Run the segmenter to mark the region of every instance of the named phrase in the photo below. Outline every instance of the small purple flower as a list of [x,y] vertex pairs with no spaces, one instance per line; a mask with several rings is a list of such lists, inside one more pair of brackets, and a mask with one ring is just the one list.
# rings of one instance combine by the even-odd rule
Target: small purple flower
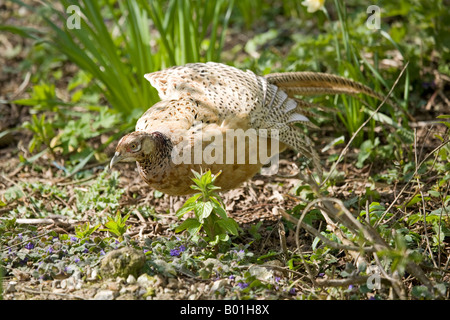
[[241,289],[244,289],[248,287],[250,285],[248,283],[240,282],[237,284]]
[[320,277],[324,277],[325,273],[321,272],[323,273],[319,273],[318,276]]
[[83,252],[86,253],[90,252],[89,251],[86,247]]
[[295,288],[291,288],[289,291],[289,294],[294,295],[296,294],[296,289]]
[[74,260],[75,264],[76,263],[80,262],[80,260],[77,256]]
[[353,285],[349,285],[348,288],[348,290],[353,290],[354,286]]
[[52,247],[50,246],[46,251],[49,253],[53,253],[54,251]]
[[101,248],[100,253],[101,255],[105,255],[106,254],[104,250],[102,249]]
[[234,280],[235,278],[235,276],[234,275],[230,275],[228,278],[231,280]]
[[23,238],[22,233],[19,233],[18,236],[18,237],[21,241]]
[[182,245],[177,248],[171,249],[170,251],[170,255],[173,256],[178,256],[187,249],[186,248],[184,245]]
[[143,249],[144,254],[148,252],[150,250],[146,249]]
[[78,238],[76,237],[70,237],[70,240],[73,242],[77,242],[78,240]]
[[34,244],[31,242],[29,242],[29,243],[25,245],[25,248],[29,250],[33,249],[34,248]]
[[275,282],[279,282],[281,279],[280,277],[275,277]]

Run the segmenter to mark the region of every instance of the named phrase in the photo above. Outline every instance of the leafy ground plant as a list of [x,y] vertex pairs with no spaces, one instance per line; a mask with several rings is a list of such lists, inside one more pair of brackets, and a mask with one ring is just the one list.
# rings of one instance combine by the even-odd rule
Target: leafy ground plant
[[219,242],[225,242],[229,240],[229,234],[237,236],[239,227],[235,220],[228,217],[223,207],[222,201],[216,191],[219,187],[214,186],[214,182],[221,172],[215,175],[208,171],[203,174],[193,171],[195,178],[191,179],[196,183],[192,187],[192,189],[200,191],[187,200],[181,208],[177,212],[177,217],[180,218],[187,213],[193,211],[196,218],[188,218],[174,231],[179,232],[187,230],[191,236],[193,241],[198,241],[201,233],[205,233],[204,240],[217,249]]
[[108,221],[105,224],[106,229],[101,230],[103,231],[107,231],[114,235],[114,236],[118,237],[119,241],[123,241],[124,239],[124,235],[127,229],[126,222],[130,216],[130,213],[126,215],[126,216],[122,218],[120,211],[117,211],[116,215],[113,217],[108,217]]

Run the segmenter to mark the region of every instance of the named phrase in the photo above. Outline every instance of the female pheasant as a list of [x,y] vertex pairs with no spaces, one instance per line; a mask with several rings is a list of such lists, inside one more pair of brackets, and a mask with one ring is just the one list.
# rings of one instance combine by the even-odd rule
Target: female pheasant
[[192,169],[198,171],[210,169],[214,173],[223,172],[214,183],[223,190],[232,189],[254,176],[262,167],[287,147],[294,149],[313,160],[315,167],[320,169],[320,162],[312,143],[294,123],[300,123],[307,125],[312,125],[307,116],[311,114],[306,110],[311,104],[302,100],[295,99],[294,95],[329,94],[347,94],[354,95],[360,92],[382,100],[381,96],[368,87],[348,79],[330,74],[307,72],[298,72],[271,74],[264,77],[258,76],[249,70],[245,72],[236,68],[218,63],[209,62],[188,64],[144,75],[157,90],[161,100],[146,111],[137,122],[135,131],[123,137],[118,143],[115,154],[110,163],[110,167],[121,161],[136,161],[140,175],[151,187],[170,195],[183,195],[192,193],[191,184]]

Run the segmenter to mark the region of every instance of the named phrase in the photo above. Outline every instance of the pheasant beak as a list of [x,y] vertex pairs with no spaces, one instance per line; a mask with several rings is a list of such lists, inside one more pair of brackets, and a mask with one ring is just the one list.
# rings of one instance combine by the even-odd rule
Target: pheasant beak
[[120,162],[123,158],[123,156],[119,153],[121,152],[116,151],[112,159],[111,160],[110,165],[110,169],[118,162]]

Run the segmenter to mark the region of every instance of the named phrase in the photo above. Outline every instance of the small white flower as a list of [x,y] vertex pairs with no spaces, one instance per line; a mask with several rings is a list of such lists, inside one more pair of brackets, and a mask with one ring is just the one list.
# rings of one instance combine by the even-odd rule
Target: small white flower
[[301,3],[301,4],[308,7],[307,10],[308,12],[312,13],[322,9],[324,5],[325,0],[306,0]]

